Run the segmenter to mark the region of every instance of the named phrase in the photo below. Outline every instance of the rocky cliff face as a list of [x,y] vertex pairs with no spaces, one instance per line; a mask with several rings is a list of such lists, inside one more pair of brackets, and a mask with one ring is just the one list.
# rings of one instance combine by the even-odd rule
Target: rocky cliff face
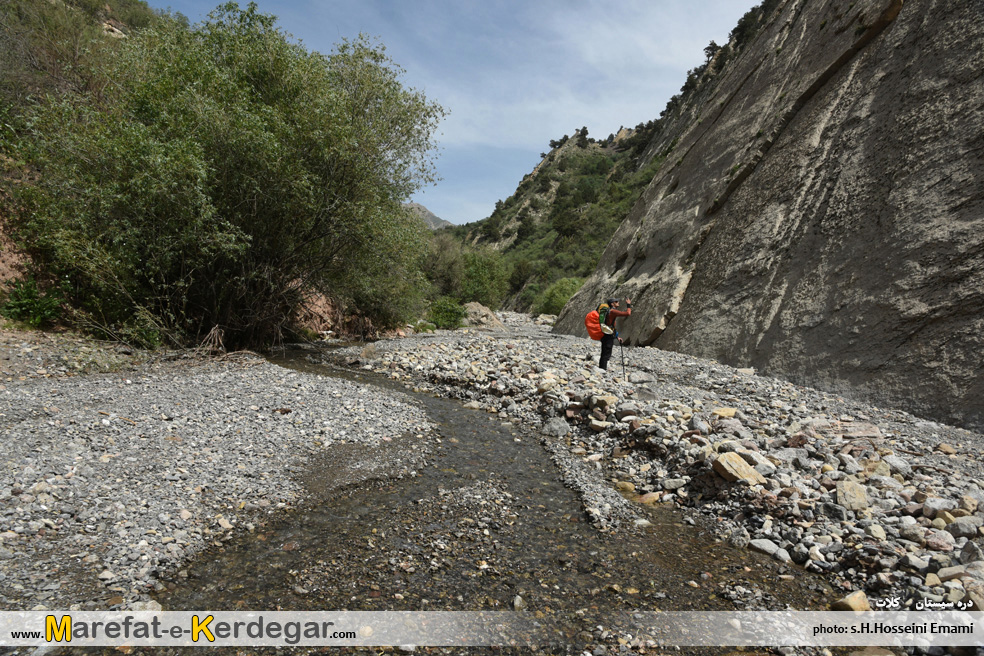
[[431,230],[436,230],[453,225],[452,223],[441,218],[436,215],[423,205],[411,202],[406,205],[422,219],[427,228]]
[[728,64],[717,85],[650,146],[654,153],[672,149],[666,162],[607,247],[597,271],[563,311],[555,330],[583,334],[583,315],[606,295],[630,296],[635,312],[619,329],[628,342],[685,352],[877,402],[892,402],[924,415],[981,428],[984,422],[984,118],[984,3],[940,0],[787,0],[739,57]]

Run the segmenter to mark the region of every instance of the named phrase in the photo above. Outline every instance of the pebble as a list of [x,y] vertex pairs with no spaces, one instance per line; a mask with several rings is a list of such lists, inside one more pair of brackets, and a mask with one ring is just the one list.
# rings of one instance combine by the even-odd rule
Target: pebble
[[294,475],[308,458],[339,442],[362,445],[366,450],[393,436],[430,431],[423,411],[406,398],[339,379],[295,373],[250,355],[219,361],[179,360],[147,364],[125,374],[27,378],[0,386],[0,438],[5,448],[0,474],[0,602],[6,608],[108,606],[110,600],[120,599],[119,605],[138,609],[161,584],[160,579],[177,571],[198,552],[252,526],[252,522],[300,503],[303,491]]
[[984,466],[956,453],[980,451],[984,436],[920,419],[902,409],[879,408],[706,360],[650,348],[625,348],[626,378],[618,367],[606,372],[594,367],[600,347],[588,339],[552,334],[511,313],[497,313],[508,331],[500,333],[438,331],[430,335],[378,342],[373,358],[359,361],[362,366],[445,396],[508,412],[510,416],[543,429],[567,485],[580,493],[587,517],[600,528],[630,527],[638,517],[630,500],[615,492],[616,485],[639,504],[660,500],[708,517],[731,544],[760,550],[829,576],[835,586],[882,598],[895,596],[916,601],[929,597],[921,581],[898,575],[898,568],[924,573],[934,557],[984,562],[983,517],[976,506],[984,497]]
[[[497,421],[514,421],[549,431],[542,438],[568,486],[580,496],[586,519],[605,531],[631,530],[641,524],[640,504],[657,499],[712,522],[732,546],[773,549],[772,556],[822,573],[863,607],[862,598],[936,599],[927,583],[946,567],[966,566],[961,588],[952,580],[946,598],[970,598],[984,579],[978,504],[984,497],[984,468],[973,459],[958,454],[979,452],[984,442],[979,434],[922,420],[900,409],[878,408],[706,360],[648,348],[626,348],[626,378],[618,367],[606,372],[595,367],[599,345],[586,339],[554,334],[518,315],[499,313],[506,332],[450,331],[377,342],[374,349],[344,349],[322,357],[378,373],[421,390],[457,399]],[[0,420],[8,450],[0,478],[0,520],[2,597],[8,608],[79,604],[92,598],[67,575],[57,590],[45,590],[54,563],[66,563],[129,608],[146,602],[161,573],[178,573],[191,555],[262,518],[300,503],[302,493],[291,474],[310,456],[341,441],[365,447],[428,428],[423,412],[401,397],[338,380],[294,374],[257,358],[204,364],[156,363],[134,374],[10,380],[0,392]]]

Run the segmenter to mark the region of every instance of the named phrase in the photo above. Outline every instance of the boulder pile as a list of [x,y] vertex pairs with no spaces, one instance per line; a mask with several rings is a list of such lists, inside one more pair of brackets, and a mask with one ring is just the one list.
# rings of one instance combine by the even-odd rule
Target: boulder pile
[[357,351],[343,351],[332,357],[386,375],[417,389],[463,400],[467,408],[485,411],[491,419],[535,427],[557,462],[568,485],[581,493],[586,512],[603,531],[645,521],[640,504],[671,503],[714,523],[722,539],[832,577],[836,586],[874,605],[899,603],[901,608],[984,606],[984,472],[974,457],[984,443],[981,435],[919,419],[904,411],[874,407],[705,360],[649,348],[628,349],[612,358],[608,372],[597,368],[598,343],[551,333],[514,315],[499,314],[509,333],[455,331],[377,343],[371,358],[359,358]]

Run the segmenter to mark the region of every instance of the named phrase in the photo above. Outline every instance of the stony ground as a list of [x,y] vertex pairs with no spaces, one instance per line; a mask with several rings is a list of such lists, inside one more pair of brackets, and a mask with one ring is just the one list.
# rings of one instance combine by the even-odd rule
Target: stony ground
[[[392,394],[383,394],[337,379],[298,375],[248,353],[206,361],[187,353],[145,362],[146,357],[72,337],[9,332],[2,336],[2,357],[7,376],[0,390],[0,609],[59,608],[99,609],[144,607],[163,576],[174,575],[196,553],[230,539],[239,531],[250,531],[276,511],[295,505],[304,493],[295,475],[310,456],[340,442],[373,446],[408,432],[429,430],[421,411]],[[111,373],[69,376],[79,358],[93,361],[97,370],[116,369]]]
[[606,373],[595,366],[600,345],[590,340],[552,334],[517,315],[500,314],[507,330],[463,330],[378,342],[374,349],[343,352],[334,358],[482,408],[504,420],[539,425],[570,486],[580,492],[586,512],[600,528],[638,519],[634,504],[668,502],[717,519],[722,539],[829,576],[846,597],[844,604],[883,606],[898,600],[903,609],[952,604],[959,608],[984,599],[984,554],[979,505],[984,501],[984,472],[975,455],[984,447],[982,435],[916,418],[901,409],[878,408],[707,361],[653,349],[628,349],[616,352]]
[[[595,368],[598,343],[554,334],[519,315],[501,314],[498,330],[471,329],[414,336],[310,356],[383,375],[414,389],[460,400],[500,424],[537,430],[566,484],[582,501],[564,520],[588,519],[602,533],[630,531],[646,524],[645,504],[664,504],[690,512],[696,526],[714,527],[720,542],[769,554],[786,581],[813,571],[830,581],[849,604],[881,606],[896,598],[906,608],[979,602],[984,571],[979,503],[984,500],[984,472],[974,456],[984,444],[979,434],[920,420],[900,410],[872,407],[711,362],[651,349],[628,349],[616,352],[608,372]],[[150,356],[69,336],[0,332],[0,608],[152,608],[154,592],[181,579],[191,558],[209,548],[220,550],[243,534],[267,535],[269,522],[300,503],[305,493],[298,474],[307,463],[344,444],[371,471],[374,454],[397,442],[407,463],[423,457],[432,429],[420,407],[401,394],[338,379],[285,370],[248,353],[203,361],[191,353]],[[439,501],[441,512],[498,499],[492,521],[508,526],[515,502],[491,480]],[[725,586],[722,597],[737,609],[783,606],[740,583]],[[325,574],[316,568],[301,571],[295,588],[307,590]],[[380,564],[403,569],[406,560],[394,557]]]
[[33,378],[45,378],[130,369],[153,358],[150,354],[124,345],[84,338],[71,333],[6,330],[1,326],[6,320],[0,319],[0,384],[13,384]]

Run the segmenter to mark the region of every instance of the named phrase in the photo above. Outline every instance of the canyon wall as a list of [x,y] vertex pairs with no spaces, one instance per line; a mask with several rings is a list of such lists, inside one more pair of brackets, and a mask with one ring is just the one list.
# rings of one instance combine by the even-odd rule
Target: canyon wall
[[554,331],[584,335],[583,316],[606,296],[632,297],[633,316],[619,322],[626,344],[649,345],[708,358],[942,420],[978,428],[984,427],[984,100],[984,2],[937,0],[786,0],[738,57],[728,63],[713,88],[686,107],[650,146],[652,156],[665,155],[665,163],[610,242],[596,271],[560,316]]

